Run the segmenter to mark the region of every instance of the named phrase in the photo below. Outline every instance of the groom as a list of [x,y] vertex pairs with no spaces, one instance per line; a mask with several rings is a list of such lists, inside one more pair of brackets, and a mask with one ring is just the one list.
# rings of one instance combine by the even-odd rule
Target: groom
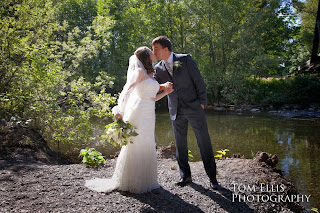
[[206,172],[211,182],[211,188],[216,189],[218,188],[218,183],[216,179],[216,166],[207,126],[204,108],[207,102],[206,87],[204,81],[196,64],[190,55],[184,54],[176,54],[172,52],[172,43],[166,36],[159,36],[152,41],[153,51],[158,60],[162,60],[155,66],[155,78],[160,84],[169,81],[173,83],[174,92],[168,95],[168,102],[169,112],[173,127],[176,144],[176,157],[179,165],[181,180],[176,184],[180,186],[184,186],[192,182],[190,167],[188,161],[187,133],[188,129],[188,123],[190,123],[196,136],[197,142]]

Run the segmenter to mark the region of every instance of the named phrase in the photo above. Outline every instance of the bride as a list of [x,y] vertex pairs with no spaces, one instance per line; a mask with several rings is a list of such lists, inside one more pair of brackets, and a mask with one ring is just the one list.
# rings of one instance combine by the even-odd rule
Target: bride
[[138,136],[133,138],[133,144],[129,143],[122,147],[117,161],[114,173],[111,179],[95,179],[86,181],[85,186],[93,190],[100,192],[110,192],[114,190],[127,191],[134,193],[142,193],[147,192],[159,187],[157,176],[157,161],[154,132],[155,128],[155,102],[173,91],[172,87],[172,83],[168,82],[161,85],[153,78],[153,71],[152,62],[157,60],[155,56],[148,47],[143,46],[138,48],[130,58],[127,74],[127,80],[118,100],[118,104],[112,110],[116,120],[119,117],[125,121],[129,121],[136,129]]

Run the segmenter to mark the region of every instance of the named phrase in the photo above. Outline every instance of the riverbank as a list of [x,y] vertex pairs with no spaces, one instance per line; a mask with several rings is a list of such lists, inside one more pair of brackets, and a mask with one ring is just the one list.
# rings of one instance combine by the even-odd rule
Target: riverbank
[[299,119],[320,119],[320,107],[317,105],[312,105],[305,107],[304,107],[297,105],[286,105],[277,108],[272,106],[252,105],[223,105],[223,104],[218,106],[214,105],[210,105],[206,107],[208,110],[221,111],[221,112],[226,111],[233,111],[239,114],[246,112],[256,113],[265,112],[273,116],[286,118]]
[[[5,149],[2,142],[0,162],[1,185],[0,194],[0,212],[303,212],[303,207],[297,202],[295,187],[282,176],[268,161],[274,159],[262,154],[254,159],[231,158],[217,161],[217,178],[221,186],[218,190],[210,190],[209,182],[204,170],[202,162],[190,162],[194,182],[186,187],[179,187],[174,184],[179,178],[178,164],[172,157],[172,148],[158,149],[159,154],[158,163],[158,178],[161,188],[148,193],[139,195],[116,191],[108,194],[94,192],[84,186],[85,180],[100,177],[111,177],[114,169],[116,159],[108,159],[105,167],[94,169],[88,168],[80,164],[70,164],[49,150],[36,145]],[[35,133],[24,130],[15,129],[22,132],[25,138],[32,138],[36,140]],[[9,138],[14,135],[11,130],[5,134],[2,130],[0,139]],[[45,145],[40,137],[39,144]],[[303,194],[300,199],[307,199]]]
[[[108,168],[91,169],[79,164],[61,165],[48,165],[43,163],[11,162],[1,159],[1,186],[0,197],[1,201],[0,212],[247,212],[302,212],[302,207],[293,201],[291,195],[295,194],[294,186],[287,181],[278,173],[267,166],[260,165],[252,160],[244,159],[230,159],[217,161],[218,174],[217,178],[222,187],[218,190],[211,190],[201,162],[190,163],[194,182],[186,187],[178,187],[173,184],[178,178],[178,170],[171,170],[178,165],[171,159],[159,159],[158,171],[161,188],[148,193],[139,195],[116,191],[108,194],[94,192],[84,186],[84,180],[100,177],[111,177],[115,163],[115,159],[107,161]],[[267,189],[259,187],[262,182],[275,189],[279,186],[284,187],[284,191],[280,188],[276,189],[280,192],[260,192]],[[278,195],[291,196],[286,202],[276,201]],[[246,202],[240,201],[237,193],[246,198]],[[252,188],[244,190],[244,186]],[[275,198],[275,202],[269,201]],[[255,192],[251,191],[255,187]]]

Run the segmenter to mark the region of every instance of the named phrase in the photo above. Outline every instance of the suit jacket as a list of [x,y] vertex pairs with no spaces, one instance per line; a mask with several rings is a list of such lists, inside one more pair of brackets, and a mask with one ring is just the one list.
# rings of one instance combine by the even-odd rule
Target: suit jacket
[[201,108],[201,104],[206,105],[207,101],[206,86],[198,68],[195,62],[190,55],[184,54],[177,54],[173,53],[173,61],[174,65],[173,72],[173,76],[170,75],[166,69],[163,61],[159,62],[155,67],[155,72],[154,76],[157,81],[161,84],[169,81],[173,83],[174,92],[168,94],[168,104],[169,112],[171,120],[175,120],[177,115],[178,111],[184,114],[196,114],[200,110],[204,110]]

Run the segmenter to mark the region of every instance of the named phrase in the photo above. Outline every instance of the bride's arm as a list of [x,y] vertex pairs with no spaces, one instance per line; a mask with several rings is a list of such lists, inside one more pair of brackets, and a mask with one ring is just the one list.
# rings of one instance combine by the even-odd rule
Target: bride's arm
[[160,84],[160,87],[159,92],[163,91],[168,87],[172,87],[173,83],[169,82],[167,82],[163,84]]
[[172,84],[171,82],[167,82],[164,84],[160,84],[160,87],[159,92],[156,96],[155,102],[156,101],[157,101],[161,99],[165,96],[169,94],[175,90],[172,88]]

